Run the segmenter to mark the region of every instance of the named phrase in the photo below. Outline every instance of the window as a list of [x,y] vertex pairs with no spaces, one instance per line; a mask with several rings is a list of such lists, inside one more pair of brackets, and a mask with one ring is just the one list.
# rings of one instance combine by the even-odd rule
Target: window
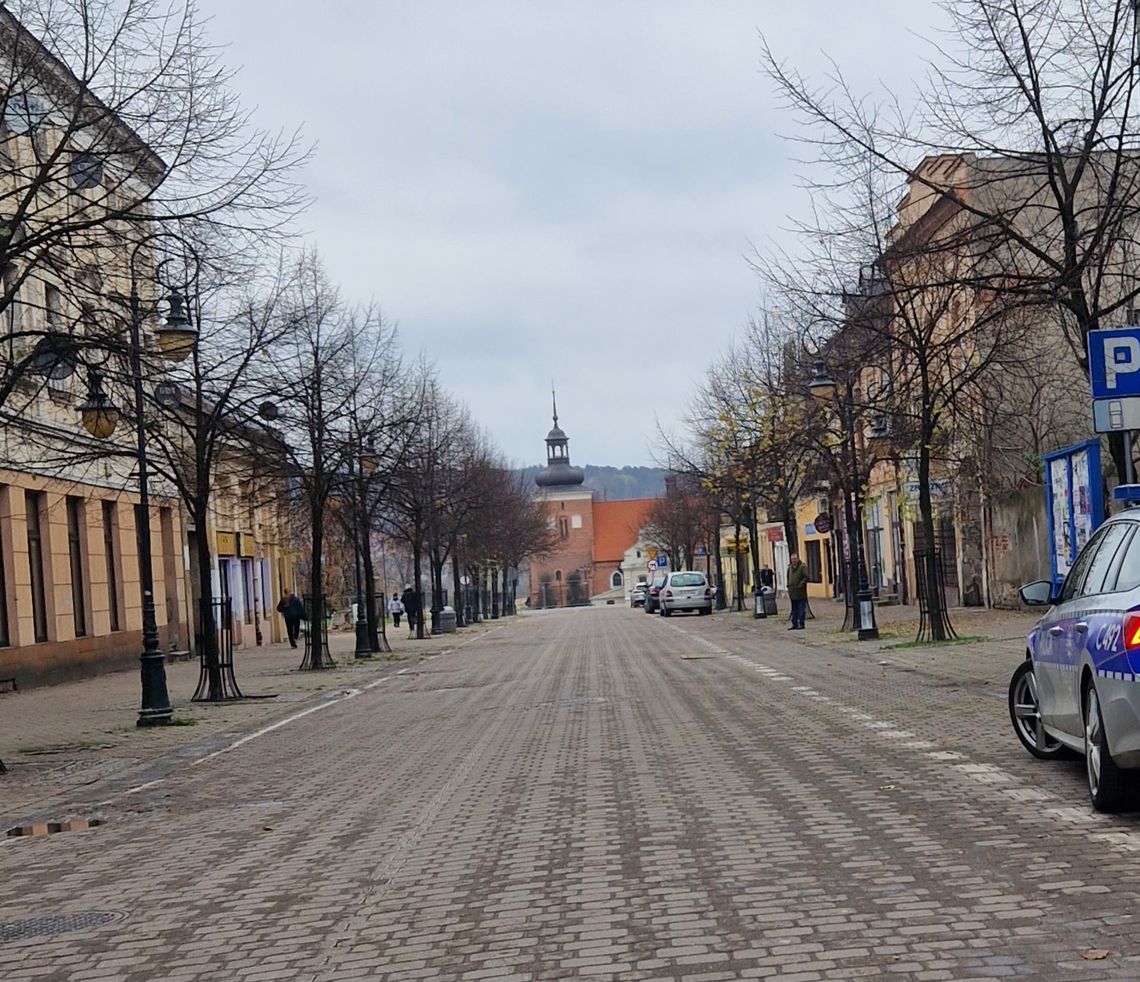
[[582,515],[575,514],[571,516],[571,527],[575,529],[581,529],[583,525]]
[[47,325],[50,329],[58,331],[63,329],[63,301],[61,292],[55,285],[45,284],[45,316]]
[[[6,567],[8,554],[7,543],[8,528],[7,527],[0,532],[0,647],[10,646],[11,642],[8,611],[9,595],[8,597]],[[3,492],[5,504],[8,500],[8,489],[4,487]]]
[[559,518],[559,530],[560,538],[564,539],[568,539],[569,535],[569,525],[568,521],[565,517]]
[[623,577],[620,571],[616,571],[612,574],[611,581],[611,587],[614,588],[622,587],[624,583]]
[[18,334],[22,329],[22,311],[20,302],[19,273],[10,267],[3,273],[3,284],[4,296],[8,298],[7,315],[7,325],[9,334]]
[[1059,600],[1062,603],[1081,596],[1080,589],[1085,579],[1093,559],[1111,526],[1104,526],[1094,535],[1081,552],[1066,577]]
[[85,589],[88,578],[85,574],[87,564],[86,545],[84,537],[85,525],[83,499],[69,496],[66,501],[70,576],[73,612],[74,632],[76,637],[83,637],[87,635],[87,606]]
[[175,541],[172,511],[169,507],[161,507],[159,511],[161,535],[162,559],[166,615],[166,622],[171,625],[179,621],[177,589],[177,561],[175,553]]
[[1117,575],[1114,590],[1118,592],[1131,590],[1140,585],[1140,539],[1135,533],[1124,549],[1124,554]]
[[1114,568],[1114,563],[1121,545],[1128,538],[1129,526],[1122,521],[1107,526],[1101,546],[1089,565],[1088,573],[1080,592],[1080,596],[1101,593],[1107,579],[1110,583],[1115,577],[1109,577]]
[[48,641],[48,623],[46,577],[43,536],[45,523],[43,513],[45,497],[43,492],[25,491],[27,537],[34,638],[36,642]]
[[120,574],[119,551],[117,547],[117,505],[111,501],[102,501],[104,552],[105,556],[109,625],[110,632],[122,630],[122,594],[119,578]]
[[698,587],[707,585],[706,577],[702,574],[697,572],[675,573],[669,579],[669,585],[675,587]]
[[555,570],[555,580],[559,582],[562,580],[562,574],[561,570]]
[[636,556],[637,560],[642,558],[642,553],[640,549],[636,550]]
[[822,583],[822,559],[821,544],[819,538],[805,542],[806,554],[806,563],[809,582]]

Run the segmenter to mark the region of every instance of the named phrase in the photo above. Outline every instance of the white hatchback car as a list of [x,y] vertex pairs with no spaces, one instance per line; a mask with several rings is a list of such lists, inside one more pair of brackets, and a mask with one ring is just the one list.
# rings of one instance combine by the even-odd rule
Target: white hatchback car
[[661,615],[669,616],[676,611],[696,611],[703,615],[711,614],[713,603],[713,592],[704,573],[699,571],[677,571],[669,574],[665,582],[661,587],[658,599]]

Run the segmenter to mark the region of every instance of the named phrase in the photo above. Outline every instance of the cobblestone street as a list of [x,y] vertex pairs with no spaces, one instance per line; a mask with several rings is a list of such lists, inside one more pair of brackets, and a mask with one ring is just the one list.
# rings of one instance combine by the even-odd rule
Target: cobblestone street
[[0,841],[0,977],[9,982],[40,980],[463,980],[656,979],[667,980],[1030,979],[1056,981],[1140,978],[1140,813],[1108,818],[1090,811],[1081,762],[1039,763],[1020,749],[1007,719],[1006,683],[1020,655],[1025,616],[999,621],[1001,638],[933,649],[837,640],[832,610],[791,636],[783,620],[754,621],[745,614],[659,619],[620,606],[526,614],[448,647],[432,641],[415,661],[373,667],[328,689],[162,746],[143,770],[98,766],[84,783],[0,781],[0,816],[7,823],[99,817],[105,824],[91,830]]

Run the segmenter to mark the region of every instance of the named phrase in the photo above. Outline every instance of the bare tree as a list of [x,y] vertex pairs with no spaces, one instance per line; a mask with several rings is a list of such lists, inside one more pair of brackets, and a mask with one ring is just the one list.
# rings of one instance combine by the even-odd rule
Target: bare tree
[[146,243],[156,228],[194,226],[217,268],[233,280],[256,266],[266,240],[284,231],[308,198],[293,177],[307,153],[295,136],[259,132],[231,89],[231,75],[208,40],[193,0],[15,0],[0,7],[0,89],[3,93],[4,180],[0,182],[0,313],[6,322],[7,343],[0,347],[0,405],[6,404],[19,383],[27,384],[28,368],[75,358],[76,348],[123,346],[126,288],[116,281],[153,268],[163,258]]
[[[861,186],[868,165],[885,181],[911,181],[913,208],[927,209],[945,200],[970,221],[973,239],[991,260],[974,266],[963,276],[976,292],[1002,295],[1017,305],[1037,309],[1040,319],[1070,351],[1076,365],[1086,372],[1088,332],[1128,319],[1140,290],[1135,264],[1140,216],[1140,130],[1136,95],[1140,77],[1136,5],[1129,0],[1043,0],[1029,5],[1012,0],[948,0],[952,38],[931,56],[927,84],[916,94],[913,113],[898,108],[911,102],[887,95],[882,106],[852,93],[839,73],[831,87],[817,89],[764,46],[767,73],[806,127],[802,138],[814,146],[831,186],[854,180]],[[1119,476],[1127,471],[1124,441],[1115,434],[1109,440]]]

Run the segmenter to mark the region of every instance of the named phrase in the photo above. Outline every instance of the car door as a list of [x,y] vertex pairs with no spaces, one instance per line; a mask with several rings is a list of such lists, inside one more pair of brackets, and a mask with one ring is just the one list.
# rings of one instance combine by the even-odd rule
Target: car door
[[1048,713],[1042,706],[1042,714],[1045,723],[1074,736],[1082,734],[1082,716],[1080,693],[1080,661],[1089,643],[1091,630],[1103,616],[1101,595],[1107,581],[1114,581],[1122,546],[1131,532],[1131,523],[1119,522],[1108,523],[1097,532],[1080,555],[1065,583],[1060,600],[1046,629],[1049,640],[1051,671]]

